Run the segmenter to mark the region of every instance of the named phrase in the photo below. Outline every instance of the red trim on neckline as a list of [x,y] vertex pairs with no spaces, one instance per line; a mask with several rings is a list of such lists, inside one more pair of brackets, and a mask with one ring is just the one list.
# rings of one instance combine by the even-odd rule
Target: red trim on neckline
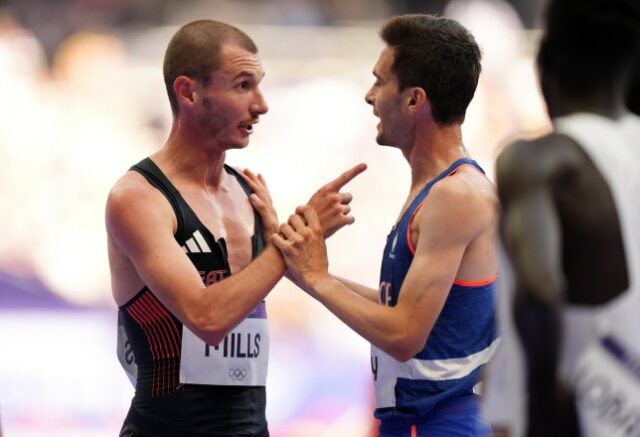
[[406,235],[407,243],[412,255],[415,255],[415,248],[412,242],[412,224],[414,220],[416,215],[423,205],[426,200],[426,196],[421,203],[417,206],[412,215],[409,221],[407,230]]

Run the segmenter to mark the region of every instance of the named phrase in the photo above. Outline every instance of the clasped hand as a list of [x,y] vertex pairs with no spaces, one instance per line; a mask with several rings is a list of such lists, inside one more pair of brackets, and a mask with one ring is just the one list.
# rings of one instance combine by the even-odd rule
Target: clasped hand
[[[352,209],[349,205],[352,200],[352,195],[347,192],[340,192],[340,189],[368,167],[362,163],[353,167],[319,189],[313,194],[307,203],[315,210],[325,237],[327,238],[344,226],[353,223],[355,219],[350,213]],[[271,235],[279,233],[279,222],[266,182],[260,174],[256,175],[246,168],[242,173],[253,192],[249,199],[262,218],[265,238],[269,242]]]
[[272,243],[281,251],[288,268],[288,278],[312,295],[316,283],[328,274],[328,261],[324,233],[318,216],[312,207],[308,205],[297,207],[296,213],[290,216],[288,222],[281,225],[279,234],[274,234],[271,238]]
[[288,268],[288,277],[308,292],[313,288],[313,282],[324,274],[328,274],[328,265],[325,240],[345,225],[352,224],[355,219],[350,215],[352,196],[349,192],[340,192],[341,188],[366,169],[366,165],[361,163],[353,167],[322,187],[313,194],[307,204],[296,209],[296,213],[290,217],[287,223],[279,226],[277,216],[266,183],[260,174],[256,175],[245,169],[243,175],[253,191],[250,201],[262,218],[265,239],[275,245],[282,253]]

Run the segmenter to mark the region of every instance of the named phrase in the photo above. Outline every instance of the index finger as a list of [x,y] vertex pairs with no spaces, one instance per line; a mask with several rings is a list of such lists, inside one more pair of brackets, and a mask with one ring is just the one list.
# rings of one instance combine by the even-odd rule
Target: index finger
[[323,188],[329,191],[338,191],[345,185],[365,170],[367,169],[367,165],[363,163],[360,163],[348,170],[343,173],[332,181],[326,184]]

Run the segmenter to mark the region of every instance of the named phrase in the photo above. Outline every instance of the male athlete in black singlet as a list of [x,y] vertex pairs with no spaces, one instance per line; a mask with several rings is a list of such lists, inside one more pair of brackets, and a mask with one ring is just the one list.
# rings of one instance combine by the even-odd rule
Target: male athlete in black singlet
[[[174,118],[170,136],[159,151],[132,167],[112,188],[107,202],[106,219],[113,294],[119,309],[119,355],[137,389],[120,436],[268,436],[265,414],[265,389],[269,341],[264,298],[286,271],[279,250],[264,244],[279,226],[264,179],[246,170],[241,174],[225,164],[225,150],[244,148],[256,122],[268,109],[259,87],[264,74],[254,42],[239,29],[217,21],[203,20],[184,25],[173,37],[165,53],[164,76]],[[317,191],[308,202],[318,211],[327,236],[353,221],[349,205],[351,196],[338,190],[366,167],[359,164]]]

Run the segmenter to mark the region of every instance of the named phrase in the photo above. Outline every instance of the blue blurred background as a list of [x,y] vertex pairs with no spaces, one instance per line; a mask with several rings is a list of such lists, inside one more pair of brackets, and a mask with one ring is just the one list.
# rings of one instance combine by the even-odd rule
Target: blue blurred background
[[[0,2],[0,338],[0,414],[4,436],[115,436],[125,415],[134,390],[115,358],[116,309],[111,297],[103,216],[108,189],[128,167],[160,147],[169,131],[171,116],[160,69],[165,47],[178,26],[195,19],[210,18],[235,24],[254,38],[267,73],[262,88],[271,109],[258,126],[248,149],[228,153],[228,163],[264,174],[282,220],[321,185],[357,162],[366,162],[370,169],[349,185],[357,223],[339,232],[328,244],[332,272],[377,288],[380,256],[386,236],[408,192],[409,170],[399,152],[375,145],[376,120],[363,97],[373,78],[371,71],[383,45],[377,35],[380,24],[392,14],[412,12],[439,13],[459,20],[473,32],[484,53],[483,74],[463,128],[466,146],[491,176],[495,156],[510,138],[536,135],[550,128],[535,79],[534,58],[542,0],[450,0],[7,0]],[[367,343],[302,292],[283,279],[267,299],[272,338],[267,412],[273,437],[371,435],[373,402]]]

